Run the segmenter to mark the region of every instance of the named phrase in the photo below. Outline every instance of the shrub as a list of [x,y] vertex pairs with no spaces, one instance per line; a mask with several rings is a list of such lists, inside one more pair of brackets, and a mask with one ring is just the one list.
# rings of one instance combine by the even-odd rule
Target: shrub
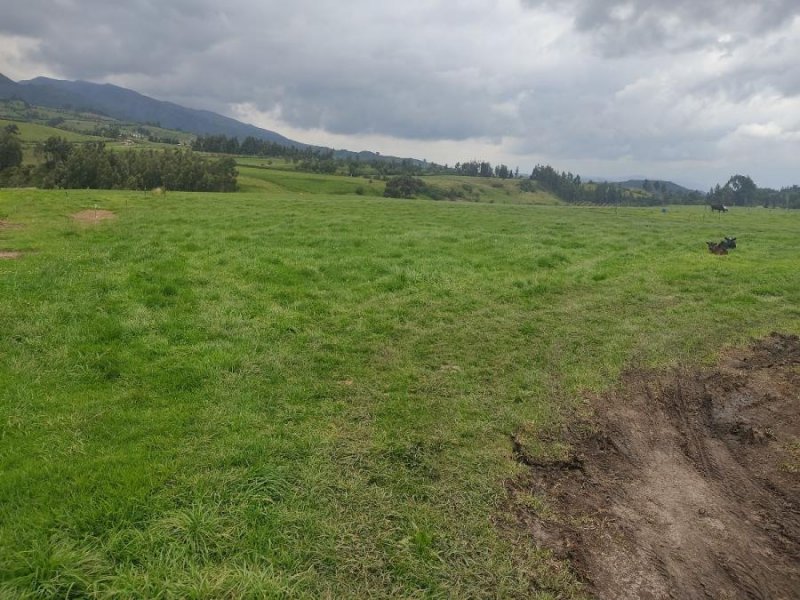
[[389,179],[386,184],[384,195],[385,197],[402,198],[413,198],[415,195],[424,191],[426,186],[422,180],[408,175],[401,175]]

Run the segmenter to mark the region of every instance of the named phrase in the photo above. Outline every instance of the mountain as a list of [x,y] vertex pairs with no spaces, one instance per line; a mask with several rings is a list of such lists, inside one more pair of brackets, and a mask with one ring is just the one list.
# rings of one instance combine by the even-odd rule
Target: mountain
[[23,99],[33,103],[48,106],[65,107],[68,103],[73,108],[83,108],[98,112],[120,120],[142,123],[156,123],[167,129],[174,129],[197,134],[221,134],[243,138],[249,136],[283,145],[303,148],[307,145],[289,139],[277,133],[251,125],[208,111],[188,108],[169,102],[154,99],[125,88],[109,84],[98,84],[82,81],[69,81],[39,77],[18,83]]
[[[166,129],[172,129],[200,135],[223,135],[243,139],[249,136],[286,146],[328,151],[333,149],[315,146],[292,140],[274,132],[209,111],[189,108],[173,103],[154,99],[131,90],[110,84],[99,84],[83,81],[71,81],[40,77],[25,81],[15,82],[0,73],[0,98],[20,99],[34,105],[99,113],[124,121],[146,124],[157,124]],[[377,160],[393,161],[408,160],[415,164],[422,164],[424,161],[381,155],[370,151],[354,152],[347,150],[334,150],[334,157],[342,159]]]
[[76,107],[85,105],[84,100],[79,97],[53,87],[47,86],[29,86],[18,83],[0,74],[0,99],[19,99],[31,104],[50,107]]

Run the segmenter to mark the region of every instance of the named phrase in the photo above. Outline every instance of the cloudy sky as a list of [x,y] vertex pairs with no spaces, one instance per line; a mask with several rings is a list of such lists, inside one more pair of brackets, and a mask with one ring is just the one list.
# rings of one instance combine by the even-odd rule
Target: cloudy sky
[[387,3],[370,0],[129,0],[117,3],[100,0],[29,0],[4,3],[0,20],[0,72],[16,80],[42,75],[120,84],[152,96],[233,116],[304,142],[423,158],[444,163],[483,158],[528,171],[539,161],[588,176],[665,178],[704,189],[737,173],[750,174],[759,185],[777,187],[800,182],[800,0],[409,0]]

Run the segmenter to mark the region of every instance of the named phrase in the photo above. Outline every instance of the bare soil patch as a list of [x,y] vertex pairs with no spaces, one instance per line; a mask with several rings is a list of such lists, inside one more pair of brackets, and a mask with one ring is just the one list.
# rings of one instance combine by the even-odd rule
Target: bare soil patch
[[12,260],[20,258],[22,255],[22,253],[18,251],[0,251],[0,260]]
[[[703,372],[683,370],[668,373],[630,372],[615,392],[591,400],[594,417],[570,427],[565,434],[569,449],[556,460],[535,460],[523,434],[513,436],[515,457],[528,468],[523,476],[508,483],[509,503],[516,524],[541,548],[550,549],[557,558],[567,561],[592,596],[611,599],[722,598],[800,599],[800,338],[774,333],[746,349],[728,352],[715,368]],[[521,496],[538,499],[534,502],[518,501]]]
[[18,229],[22,227],[22,225],[18,223],[14,223],[4,220],[0,219],[0,229]]
[[76,221],[86,223],[92,223],[106,220],[115,219],[117,215],[111,211],[102,209],[91,209],[72,214],[72,216]]

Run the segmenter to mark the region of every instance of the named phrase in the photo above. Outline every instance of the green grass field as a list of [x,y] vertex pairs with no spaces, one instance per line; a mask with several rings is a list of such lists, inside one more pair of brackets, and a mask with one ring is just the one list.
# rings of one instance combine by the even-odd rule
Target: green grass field
[[[360,193],[369,196],[382,196],[385,186],[384,182],[377,180],[368,180],[363,178],[332,175],[326,175],[287,170],[280,168],[249,166],[238,162],[239,180],[240,187],[244,192],[292,193],[299,196],[321,194],[343,195]],[[261,163],[267,162],[262,159]]]
[[[325,175],[297,171],[286,161],[237,157],[240,189],[245,192],[315,194],[383,196],[386,183],[377,178],[352,177],[340,175]],[[521,192],[519,186],[520,180],[504,180],[459,176],[424,176],[423,180],[427,186],[442,193],[456,191],[458,201],[509,204],[520,204],[551,205],[561,203],[556,197],[544,191],[530,192]]]
[[[276,181],[243,167],[245,194],[215,194],[0,190],[0,251],[23,251],[21,259],[0,261],[0,595],[6,598],[557,598],[580,597],[580,587],[552,559],[503,527],[504,481],[522,469],[512,458],[510,435],[520,428],[557,428],[588,392],[612,386],[625,367],[708,363],[720,349],[775,330],[800,332],[800,283],[796,242],[800,212],[737,209],[713,218],[701,208],[618,209],[395,200],[339,193],[305,173]],[[95,224],[75,223],[70,214],[95,207],[112,210],[119,218]],[[708,254],[704,241],[737,235],[740,247],[724,258]]]
[[33,143],[44,142],[50,137],[54,136],[63,138],[70,142],[104,141],[104,138],[88,135],[80,134],[39,124],[5,120],[0,118],[0,128],[13,124],[19,128],[19,139],[24,143]]

